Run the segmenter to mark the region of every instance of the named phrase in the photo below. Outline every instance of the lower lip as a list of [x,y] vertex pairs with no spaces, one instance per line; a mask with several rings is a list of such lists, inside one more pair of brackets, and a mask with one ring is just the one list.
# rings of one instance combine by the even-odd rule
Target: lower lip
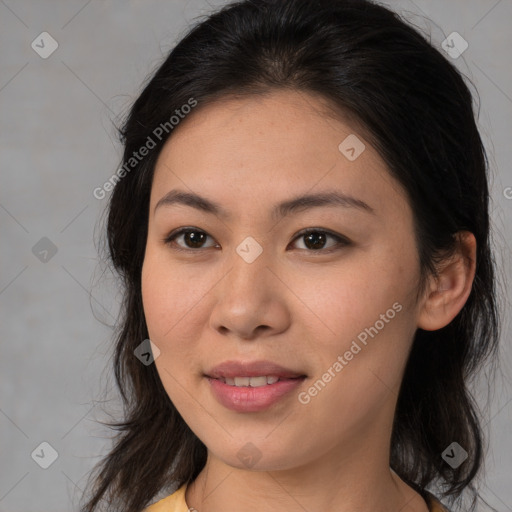
[[287,379],[281,380],[273,384],[269,384],[259,387],[252,387],[248,386],[240,387],[229,385],[220,380],[207,377],[210,383],[213,394],[219,403],[229,409],[239,412],[257,412],[267,409],[301,385],[305,377],[294,379]]

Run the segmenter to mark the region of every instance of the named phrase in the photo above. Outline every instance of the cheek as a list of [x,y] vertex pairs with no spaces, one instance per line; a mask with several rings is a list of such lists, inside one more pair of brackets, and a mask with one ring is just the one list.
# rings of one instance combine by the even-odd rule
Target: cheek
[[204,335],[205,301],[204,299],[212,285],[211,281],[205,278],[205,273],[172,266],[165,252],[148,246],[142,270],[141,282],[143,306],[149,337],[159,348],[160,354],[155,363],[161,379],[170,397],[174,402],[183,391],[182,386],[188,389],[196,384],[194,380],[200,372],[200,358],[196,357],[200,349],[199,345]]
[[352,384],[367,380],[366,385],[371,386],[374,381],[380,378],[394,386],[404,365],[415,328],[414,305],[410,298],[416,287],[417,271],[414,253],[404,254],[400,260],[390,250],[387,257],[355,257],[330,275],[328,280],[320,275],[298,281],[303,284],[294,290],[307,307],[302,316],[301,322],[307,322],[306,328],[310,331],[309,342],[304,348],[304,356],[315,363],[311,365],[321,372],[327,372],[341,355],[344,379],[349,379]]
[[177,305],[173,300],[173,295],[167,283],[167,276],[162,266],[150,256],[146,255],[142,269],[142,278],[141,283],[143,307],[149,334],[151,339],[160,347],[166,331],[171,324],[171,319],[172,313]]
[[[397,302],[405,309],[409,311],[413,305],[410,299],[417,286],[418,271],[414,258],[403,254],[400,261],[391,251],[387,257],[371,254],[355,254],[349,259],[343,260],[337,268],[331,268],[327,277],[323,269],[314,269],[309,272],[307,277],[295,278],[294,291],[311,313],[316,316],[318,325],[325,331],[335,335],[340,334],[352,336],[366,327],[373,324]],[[394,316],[391,310],[389,316]]]
[[190,352],[192,348],[182,336],[191,336],[189,329],[185,332],[181,326],[186,323],[187,301],[185,296],[179,292],[182,285],[165,261],[148,247],[142,269],[141,282],[142,297],[144,313],[150,339],[160,349],[160,354],[155,360],[155,364],[162,383],[169,397],[178,408],[183,400],[183,387],[187,388],[191,385],[188,381],[194,373],[189,366],[191,361]]
[[403,281],[398,286],[393,282],[395,271],[382,274],[381,270],[366,268],[366,272],[352,272],[343,279],[339,276],[321,291],[303,290],[305,294],[310,293],[312,306],[322,321],[316,321],[316,328],[310,327],[309,342],[304,347],[303,354],[315,371],[300,398],[306,412],[309,407],[317,428],[331,431],[334,437],[347,434],[346,429],[354,430],[354,436],[361,427],[373,424],[378,416],[391,409],[393,400],[398,392],[414,329],[414,311],[406,300],[409,293],[408,285]]
[[[191,329],[194,308],[200,301],[205,284],[199,282],[182,270],[173,269],[165,255],[148,247],[142,269],[141,284],[143,305],[146,321],[151,339],[156,343],[165,347],[171,339],[179,339]],[[175,336],[178,331],[181,336]]]

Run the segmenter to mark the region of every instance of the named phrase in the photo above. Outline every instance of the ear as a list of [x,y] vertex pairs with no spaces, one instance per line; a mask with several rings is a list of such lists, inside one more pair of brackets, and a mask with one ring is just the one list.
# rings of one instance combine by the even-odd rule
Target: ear
[[432,277],[423,299],[423,303],[418,318],[418,328],[431,331],[440,329],[450,323],[462,309],[470,294],[475,273],[476,263],[476,239],[470,231],[461,231],[456,234],[457,244],[454,254],[446,261],[441,264],[437,278]]

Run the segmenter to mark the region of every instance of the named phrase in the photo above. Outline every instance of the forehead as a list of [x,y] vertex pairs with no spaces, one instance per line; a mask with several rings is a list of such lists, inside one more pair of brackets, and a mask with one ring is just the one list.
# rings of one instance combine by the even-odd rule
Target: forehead
[[[362,129],[353,122],[349,122],[336,111],[321,97],[298,91],[275,91],[266,94],[224,98],[195,108],[177,127],[168,141],[165,150],[173,149],[176,154],[186,152],[189,159],[200,160],[202,155],[209,157],[213,154],[218,157],[246,153],[257,153],[259,161],[269,156],[274,160],[280,156],[284,159],[300,155],[320,162],[325,152],[336,155],[338,143],[346,136]],[[201,147],[203,151],[199,153],[190,151],[195,147]]]
[[[165,145],[157,161],[153,183],[152,204],[168,189],[177,186],[196,192],[207,190],[222,202],[232,202],[235,194],[242,198],[246,193],[248,198],[260,197],[263,203],[266,197],[282,198],[285,191],[289,197],[310,191],[336,189],[351,195],[366,197],[378,209],[383,201],[382,190],[404,196],[402,190],[388,172],[387,166],[366,138],[359,125],[335,114],[329,103],[316,96],[296,91],[278,91],[267,95],[230,98],[199,106],[179,124]],[[346,140],[361,154],[350,160],[342,150],[346,150]]]

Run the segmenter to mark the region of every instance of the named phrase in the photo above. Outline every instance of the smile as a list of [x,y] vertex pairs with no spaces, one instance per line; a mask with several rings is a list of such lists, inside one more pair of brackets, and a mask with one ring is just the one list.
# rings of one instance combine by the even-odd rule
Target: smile
[[259,387],[273,384],[279,381],[279,377],[275,376],[267,376],[245,377],[221,377],[218,379],[226,384],[231,386],[244,387]]
[[[270,408],[279,402],[283,402],[293,394],[292,392],[299,393],[298,389],[306,378],[305,376],[290,378],[282,378],[274,376],[258,376],[252,377],[217,378],[206,377],[212,394],[216,401],[224,407],[233,411],[241,413],[252,413],[264,411]],[[289,404],[295,404],[295,399]]]

